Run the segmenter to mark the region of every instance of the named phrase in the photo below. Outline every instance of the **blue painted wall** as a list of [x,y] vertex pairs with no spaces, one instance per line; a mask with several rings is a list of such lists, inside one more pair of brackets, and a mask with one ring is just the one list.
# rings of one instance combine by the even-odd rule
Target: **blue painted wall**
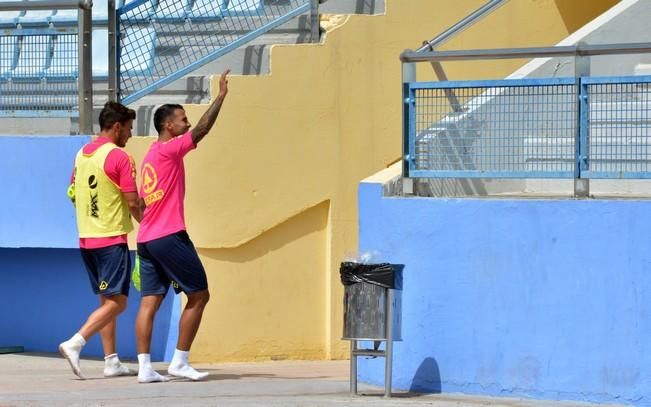
[[[0,165],[0,189],[4,198],[0,218],[0,286],[3,290],[0,308],[0,346],[23,345],[27,351],[56,352],[58,343],[74,334],[98,305],[98,299],[92,292],[79,252],[74,209],[66,195],[76,153],[91,137],[0,137],[0,151],[4,152]],[[156,360],[168,359],[175,347],[180,302],[178,296],[168,295],[157,316],[152,346],[152,357]],[[139,292],[132,288],[127,311],[118,319],[118,350],[122,357],[136,357],[134,330],[135,318],[140,300]],[[83,356],[103,356],[100,340],[98,336],[91,340],[84,350]]]
[[[0,314],[0,346],[24,346],[27,352],[57,352],[58,344],[76,333],[86,320],[88,316],[99,304],[99,300],[93,293],[78,249],[0,249],[0,273],[3,301]],[[135,358],[137,354],[135,344],[135,319],[140,301],[140,294],[132,287],[130,292],[127,310],[118,317],[117,340],[118,353],[124,358]],[[178,318],[170,319],[175,295],[168,295],[157,314],[152,340],[152,359],[163,360],[168,346],[168,337],[177,335],[170,331],[170,326],[175,329]],[[99,335],[95,335],[83,350],[82,356],[104,356]]]
[[0,213],[0,247],[32,247],[77,248],[78,244],[74,210],[66,194],[77,151],[90,140],[90,137],[69,137],[0,137],[0,151],[4,152],[0,165],[0,190],[4,196],[3,209]]
[[[629,200],[402,199],[381,197],[381,184],[363,183],[359,187],[360,251],[378,250],[388,262],[406,264],[403,276],[403,341],[395,344],[393,387],[420,392],[448,392],[651,405],[651,232],[651,201]],[[384,359],[360,360],[360,379],[383,385]]]

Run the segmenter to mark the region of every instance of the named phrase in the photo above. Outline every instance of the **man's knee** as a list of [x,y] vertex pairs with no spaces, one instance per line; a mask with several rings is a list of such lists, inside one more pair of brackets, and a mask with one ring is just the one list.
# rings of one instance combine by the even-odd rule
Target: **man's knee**
[[110,307],[112,313],[116,314],[120,314],[126,310],[127,306],[127,297],[124,295],[113,295],[115,296],[106,297],[105,305]]
[[192,305],[201,307],[205,307],[209,301],[210,299],[210,294],[208,290],[201,290],[203,291],[196,292],[189,295],[188,296],[188,305],[192,304]]
[[162,296],[152,295],[143,296],[141,300],[139,312],[150,314],[155,314],[159,309],[162,302]]

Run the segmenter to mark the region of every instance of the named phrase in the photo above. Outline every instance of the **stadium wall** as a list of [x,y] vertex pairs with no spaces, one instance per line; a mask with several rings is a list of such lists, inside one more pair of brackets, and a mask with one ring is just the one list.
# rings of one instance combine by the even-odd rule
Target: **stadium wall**
[[[76,153],[80,147],[89,141],[91,137],[0,137],[0,149],[5,155],[0,161],[1,189],[5,198],[4,207],[0,214],[0,283],[3,288],[4,304],[0,313],[0,346],[22,346],[29,352],[57,352],[57,345],[74,334],[98,305],[98,299],[92,292],[79,251],[74,209],[66,194]],[[179,299],[170,294],[164,302],[157,317],[152,346],[152,358],[162,360],[174,350],[177,326],[173,313],[178,317]],[[119,318],[117,334],[118,351],[123,358],[136,358],[134,327],[140,296],[132,287],[128,308]],[[84,348],[83,356],[104,356],[98,335]]]
[[[207,266],[213,293],[192,356],[196,361],[214,361],[301,358],[347,358],[347,343],[341,341],[342,313],[342,290],[338,272],[339,264],[346,255],[357,251],[358,239],[357,182],[401,157],[401,68],[398,56],[404,49],[415,48],[486,2],[482,0],[471,1],[391,0],[386,2],[386,15],[323,16],[322,25],[327,29],[322,44],[278,45],[271,48],[271,74],[267,76],[234,76],[230,82],[230,92],[214,129],[186,161],[188,178],[187,210],[189,231]],[[513,0],[451,42],[445,48],[469,48],[553,45],[611,6],[617,1],[582,1]],[[505,77],[525,61],[496,61],[444,65],[451,79]],[[196,123],[206,106],[187,105],[190,121]],[[419,78],[434,79],[433,70],[424,65]],[[218,94],[217,76],[213,77],[212,94]]]
[[[338,274],[339,261],[358,247],[357,182],[397,160],[401,154],[400,53],[437,34],[483,4],[484,0],[453,1],[391,0],[386,2],[386,14],[373,16],[322,16],[322,25],[327,29],[322,43],[272,47],[271,76],[233,76],[230,82],[231,92],[211,133],[186,160],[188,183],[186,205],[188,229],[206,266],[212,293],[191,357],[196,361],[347,358],[347,344],[340,340],[342,321],[342,290]],[[1,218],[0,247],[75,249],[73,213],[63,193],[70,174],[71,159],[83,140],[78,138],[44,142],[40,155],[26,154],[22,160],[3,161],[3,188],[13,198]],[[525,0],[510,2],[448,44],[444,48],[504,47],[554,44],[612,5],[616,0]],[[450,79],[505,77],[523,61],[444,65]],[[140,163],[152,138],[132,138],[127,148]],[[185,105],[191,122],[196,124],[206,105]],[[25,147],[17,138],[5,138],[4,152]],[[16,169],[36,172],[24,182],[15,182]],[[433,72],[424,66],[418,77],[433,80]],[[217,94],[217,81],[213,79],[212,92]]]
[[[361,183],[359,188],[360,250],[378,250],[385,261],[404,264],[402,302],[402,342],[394,343],[394,388],[418,392],[482,394],[495,396],[651,405],[651,386],[646,378],[651,374],[650,350],[651,320],[647,299],[651,295],[650,254],[651,238],[647,230],[651,217],[651,200],[499,199],[410,199],[382,197],[382,172]],[[384,383],[384,359],[359,359],[360,380],[380,385]]]

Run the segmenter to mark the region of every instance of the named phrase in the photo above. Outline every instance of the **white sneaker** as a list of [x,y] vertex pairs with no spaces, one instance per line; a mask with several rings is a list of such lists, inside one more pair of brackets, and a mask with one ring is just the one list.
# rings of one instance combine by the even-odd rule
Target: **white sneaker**
[[83,375],[81,374],[79,356],[80,358],[80,349],[67,341],[59,344],[59,351],[64,358],[68,361],[72,369],[73,373],[81,379],[85,379]]
[[148,371],[141,369],[138,373],[138,382],[142,384],[146,383],[161,382],[165,382],[170,381],[168,377],[161,375],[152,369],[152,370]]
[[126,366],[119,362],[117,365],[106,365],[104,369],[104,377],[132,376],[138,375],[138,372]]
[[190,379],[194,381],[204,380],[210,374],[207,372],[199,372],[197,371],[189,365],[170,365],[168,368],[168,373],[171,375]]

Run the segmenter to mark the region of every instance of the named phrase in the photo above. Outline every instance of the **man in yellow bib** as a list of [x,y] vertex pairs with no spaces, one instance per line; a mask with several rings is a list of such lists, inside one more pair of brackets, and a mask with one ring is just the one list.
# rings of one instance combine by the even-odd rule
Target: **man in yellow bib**
[[80,250],[94,293],[99,295],[100,305],[88,318],[79,331],[68,340],[59,345],[59,351],[68,361],[75,375],[83,379],[79,361],[80,353],[87,340],[96,333],[100,333],[105,356],[104,377],[110,377],[136,374],[136,372],[121,364],[115,349],[116,317],[126,309],[130,280],[131,261],[127,244],[127,233],[133,229],[131,215],[140,223],[143,211],[137,192],[134,159],[123,149],[131,135],[132,123],[136,116],[135,111],[115,102],[107,102],[99,115],[100,133],[93,141],[85,145],[77,154],[68,194],[75,204]]

